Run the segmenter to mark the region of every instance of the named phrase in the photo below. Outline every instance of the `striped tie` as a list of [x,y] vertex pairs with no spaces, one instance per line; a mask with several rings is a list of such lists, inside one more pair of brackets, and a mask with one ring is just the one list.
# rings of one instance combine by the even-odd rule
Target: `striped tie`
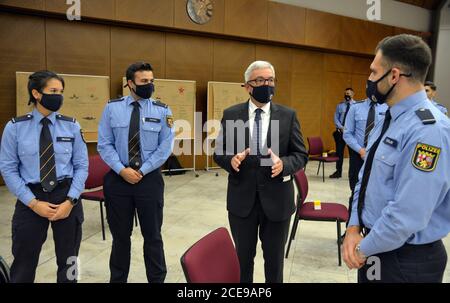
[[257,156],[261,156],[261,142],[262,138],[261,137],[262,133],[261,120],[261,115],[263,111],[263,110],[259,108],[255,110],[255,115],[253,128],[252,137],[251,139],[252,143],[251,150],[256,150],[257,152]]
[[375,119],[375,102],[371,102],[370,109],[368,114],[366,126],[365,131],[364,142],[364,146],[366,149],[368,142],[369,136],[371,132],[374,127]]
[[42,125],[42,128],[40,136],[40,182],[45,191],[49,192],[53,191],[57,184],[57,179],[55,165],[55,161],[53,143],[52,137],[49,128],[48,124],[51,123],[49,119],[44,117],[41,121]]
[[134,106],[130,120],[128,149],[129,151],[129,166],[137,171],[141,167],[142,163],[141,159],[140,142],[140,107],[138,101],[136,101],[131,104]]

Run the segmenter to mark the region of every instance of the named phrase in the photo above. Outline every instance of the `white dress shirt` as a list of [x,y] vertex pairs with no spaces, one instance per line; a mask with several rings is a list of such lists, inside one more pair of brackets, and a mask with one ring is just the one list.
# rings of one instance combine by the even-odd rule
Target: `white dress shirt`
[[[263,112],[261,113],[262,131],[261,137],[262,139],[261,143],[261,147],[264,147],[266,143],[268,132],[270,122],[271,108],[271,102],[270,102],[266,104],[261,108]],[[250,137],[254,136],[253,135],[254,121],[256,113],[257,112],[255,112],[258,107],[250,100],[249,103],[249,125]]]

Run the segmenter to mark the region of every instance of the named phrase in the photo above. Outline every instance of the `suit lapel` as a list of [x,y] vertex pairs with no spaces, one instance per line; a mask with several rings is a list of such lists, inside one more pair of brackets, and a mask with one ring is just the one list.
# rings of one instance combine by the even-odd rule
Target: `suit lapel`
[[270,118],[269,125],[266,142],[266,145],[265,145],[263,150],[266,150],[271,147],[272,142],[271,141],[271,135],[272,121],[280,121],[280,114],[278,105],[277,105],[272,102],[271,105],[271,113]]
[[250,137],[250,133],[248,124],[249,118],[249,104],[250,100],[246,101],[248,102],[242,104],[242,108],[241,108],[239,116],[237,120],[241,120],[246,124],[245,131],[245,147],[246,149],[249,148]]

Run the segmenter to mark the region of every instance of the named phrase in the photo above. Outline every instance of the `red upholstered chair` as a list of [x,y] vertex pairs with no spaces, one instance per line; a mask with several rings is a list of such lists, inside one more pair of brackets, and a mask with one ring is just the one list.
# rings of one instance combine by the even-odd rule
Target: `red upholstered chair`
[[308,155],[309,153],[309,161],[318,161],[319,163],[317,174],[319,174],[320,168],[322,164],[323,183],[324,181],[325,183],[325,175],[324,164],[327,163],[334,163],[340,160],[338,159],[340,158],[333,156],[323,157],[323,143],[321,138],[319,137],[308,137],[309,150]]
[[[89,156],[89,168],[88,177],[85,184],[85,189],[89,190],[99,188],[103,186],[103,179],[106,174],[110,171],[110,167],[101,159],[100,155]],[[104,195],[102,187],[101,189],[93,191],[83,193],[80,198],[85,200],[98,201],[100,205],[100,214],[101,218],[102,234],[103,240],[105,240],[105,228],[104,221],[103,204],[105,200]],[[137,218],[135,214],[135,223],[137,227]]]
[[305,202],[308,192],[308,181],[304,170],[300,170],[293,176],[298,189],[297,204],[297,209],[288,243],[286,254],[286,259],[288,256],[292,240],[294,240],[298,226],[300,220],[313,221],[319,221],[336,222],[337,228],[338,261],[339,267],[342,264],[340,247],[342,243],[341,228],[341,223],[348,221],[349,216],[347,208],[343,205],[338,203],[324,202],[321,203],[321,210],[314,210],[314,202]]
[[226,228],[220,228],[205,236],[188,249],[180,259],[187,283],[240,283],[240,269],[239,262],[236,251],[228,231]]

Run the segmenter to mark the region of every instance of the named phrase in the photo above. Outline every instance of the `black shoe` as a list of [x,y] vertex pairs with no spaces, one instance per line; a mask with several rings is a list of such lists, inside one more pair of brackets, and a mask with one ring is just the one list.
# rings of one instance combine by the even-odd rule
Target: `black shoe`
[[342,177],[341,173],[340,173],[336,171],[336,172],[329,176],[329,178],[336,179],[340,178]]

